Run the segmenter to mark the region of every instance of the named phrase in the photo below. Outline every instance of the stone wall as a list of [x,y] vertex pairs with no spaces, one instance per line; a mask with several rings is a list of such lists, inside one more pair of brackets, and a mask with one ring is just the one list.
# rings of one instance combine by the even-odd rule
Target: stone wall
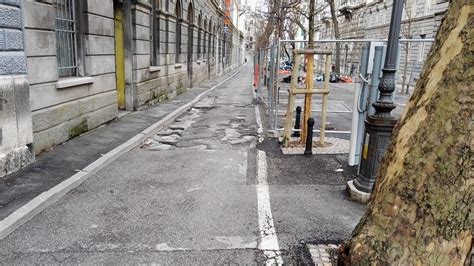
[[0,75],[21,74],[26,74],[26,60],[24,50],[22,26],[22,11],[20,7],[20,0],[0,0]]
[[58,71],[56,49],[55,21],[52,0],[49,1],[25,1],[25,29],[26,51],[28,62],[28,78],[30,83],[31,107],[33,114],[34,147],[35,153],[39,153],[51,147],[99,126],[115,118],[118,112],[115,79],[114,33],[113,4],[112,0],[86,0],[78,13],[78,55],[79,64],[82,71],[74,78],[58,78]]
[[23,16],[20,0],[0,0],[0,177],[7,175],[27,166],[34,161],[34,155],[31,150],[33,139],[31,121],[31,113],[29,103],[29,92],[28,81],[25,74],[27,70],[26,58],[24,50],[23,33]]

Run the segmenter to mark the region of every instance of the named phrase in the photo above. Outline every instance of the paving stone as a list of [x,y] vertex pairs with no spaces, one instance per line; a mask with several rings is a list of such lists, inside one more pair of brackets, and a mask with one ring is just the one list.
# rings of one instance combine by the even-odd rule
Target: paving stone
[[329,255],[329,250],[332,250],[337,249],[337,245],[332,244],[330,245],[319,244],[317,245],[307,245],[307,246],[309,250],[314,264],[317,265],[327,266],[335,264],[335,263],[331,258],[330,253]]
[[331,261],[329,257],[325,256],[322,256],[321,259],[323,262],[330,262]]
[[[318,147],[318,143],[319,139],[317,137],[313,142],[313,148],[312,150],[313,154],[344,154],[349,153],[350,141],[348,140],[330,137],[326,137],[324,141],[330,145],[323,147]],[[283,154],[303,154],[305,150],[305,147],[301,146],[296,147],[282,148]],[[296,138],[292,138],[295,142],[299,139]]]

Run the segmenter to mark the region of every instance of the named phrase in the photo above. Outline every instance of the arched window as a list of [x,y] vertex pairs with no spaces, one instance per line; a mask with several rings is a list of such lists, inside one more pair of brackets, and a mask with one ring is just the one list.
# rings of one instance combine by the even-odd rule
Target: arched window
[[175,15],[176,15],[176,19],[175,42],[175,59],[176,63],[179,62],[179,57],[181,53],[181,44],[182,38],[181,33],[182,13],[182,9],[181,2],[182,1],[178,0],[176,4]]

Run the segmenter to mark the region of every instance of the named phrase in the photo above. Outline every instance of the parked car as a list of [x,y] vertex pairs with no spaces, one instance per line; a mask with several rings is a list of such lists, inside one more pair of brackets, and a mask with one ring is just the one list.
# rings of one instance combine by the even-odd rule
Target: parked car
[[280,65],[280,69],[287,70],[291,70],[292,68],[292,63],[288,61],[282,61]]
[[336,72],[332,72],[330,75],[329,80],[329,82],[334,83],[338,82],[340,81],[340,77],[338,76]]

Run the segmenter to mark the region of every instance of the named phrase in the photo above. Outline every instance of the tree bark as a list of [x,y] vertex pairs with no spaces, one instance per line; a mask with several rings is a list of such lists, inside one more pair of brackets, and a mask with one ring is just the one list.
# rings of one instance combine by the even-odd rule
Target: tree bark
[[472,152],[474,143],[472,130],[474,82],[474,5],[472,0],[453,0],[438,33],[413,94],[401,119],[394,131],[392,142],[383,160],[369,206],[368,210],[353,232],[351,239],[341,247],[339,260],[349,265],[386,264],[407,265],[463,265],[472,247],[474,180],[472,176]]
[[[337,40],[340,38],[339,24],[337,18],[335,4],[335,0],[328,0],[330,7],[331,16],[333,24],[334,30],[334,35]],[[341,51],[340,43],[336,43],[335,60],[336,73],[340,76],[340,49]]]

